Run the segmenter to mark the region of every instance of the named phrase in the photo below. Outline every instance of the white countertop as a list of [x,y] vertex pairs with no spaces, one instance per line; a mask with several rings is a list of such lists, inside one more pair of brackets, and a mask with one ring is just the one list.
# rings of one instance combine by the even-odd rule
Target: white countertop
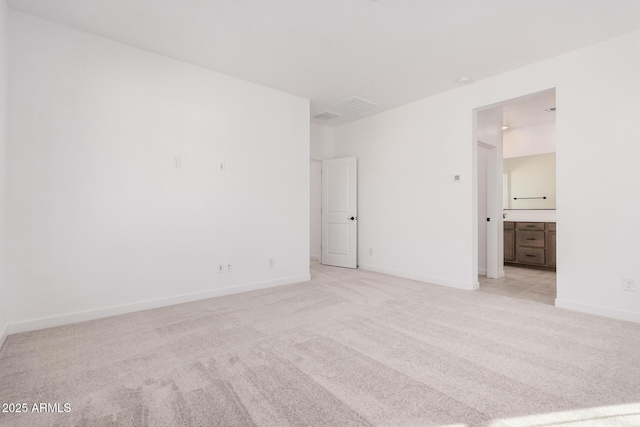
[[556,222],[556,210],[503,210],[504,221],[525,222]]

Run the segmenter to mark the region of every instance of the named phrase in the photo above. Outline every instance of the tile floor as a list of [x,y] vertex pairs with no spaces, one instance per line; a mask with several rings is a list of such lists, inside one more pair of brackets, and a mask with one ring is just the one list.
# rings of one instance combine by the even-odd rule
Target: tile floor
[[556,291],[556,272],[508,266],[504,266],[505,277],[497,279],[490,279],[485,276],[478,276],[479,282],[479,291],[534,301],[550,305],[555,305]]

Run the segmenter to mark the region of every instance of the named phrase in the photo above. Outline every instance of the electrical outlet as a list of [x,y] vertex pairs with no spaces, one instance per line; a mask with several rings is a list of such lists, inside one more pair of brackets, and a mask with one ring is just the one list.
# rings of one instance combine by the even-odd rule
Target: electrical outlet
[[174,168],[181,168],[181,157],[177,156],[175,157],[174,158]]
[[271,268],[275,267],[275,259],[273,258],[269,258],[269,267]]
[[227,263],[226,266],[226,271],[227,273],[231,273],[233,271],[232,268],[232,263]]
[[635,285],[632,279],[624,278],[623,281],[623,290],[626,291],[631,292],[635,292]]
[[222,264],[221,263],[218,267],[218,272],[219,274],[224,273],[224,265]]
[[222,161],[218,163],[218,168],[220,172],[225,172],[226,170],[226,165],[224,161]]
[[373,248],[369,248],[369,255],[372,256],[373,256]]

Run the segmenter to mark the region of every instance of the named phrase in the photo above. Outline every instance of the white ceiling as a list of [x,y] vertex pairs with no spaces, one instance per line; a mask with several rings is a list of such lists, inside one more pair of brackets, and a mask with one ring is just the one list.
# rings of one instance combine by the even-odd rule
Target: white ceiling
[[547,109],[556,107],[556,98],[555,89],[551,89],[542,92],[508,101],[502,106],[503,112],[503,124],[512,129],[556,120],[556,111],[546,112]]
[[10,7],[118,41],[172,57],[311,100],[312,115],[325,111],[333,104],[353,95],[380,105],[357,115],[337,118],[321,123],[333,126],[457,87],[459,77],[467,76],[476,81],[640,28],[640,0],[280,0],[7,0]]

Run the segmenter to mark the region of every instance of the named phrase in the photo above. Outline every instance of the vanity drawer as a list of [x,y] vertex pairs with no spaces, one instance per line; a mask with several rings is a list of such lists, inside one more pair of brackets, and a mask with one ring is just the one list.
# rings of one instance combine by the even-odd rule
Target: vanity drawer
[[545,252],[544,248],[532,248],[518,247],[516,254],[516,261],[521,263],[541,265],[545,265]]
[[517,221],[516,226],[518,230],[542,230],[542,232],[545,228],[545,223],[543,222],[518,222]]
[[556,222],[531,222],[503,221],[504,227],[504,261],[506,265],[510,265],[555,271],[556,265]]
[[518,247],[532,247],[545,248],[545,235],[544,231],[517,230],[516,237]]

